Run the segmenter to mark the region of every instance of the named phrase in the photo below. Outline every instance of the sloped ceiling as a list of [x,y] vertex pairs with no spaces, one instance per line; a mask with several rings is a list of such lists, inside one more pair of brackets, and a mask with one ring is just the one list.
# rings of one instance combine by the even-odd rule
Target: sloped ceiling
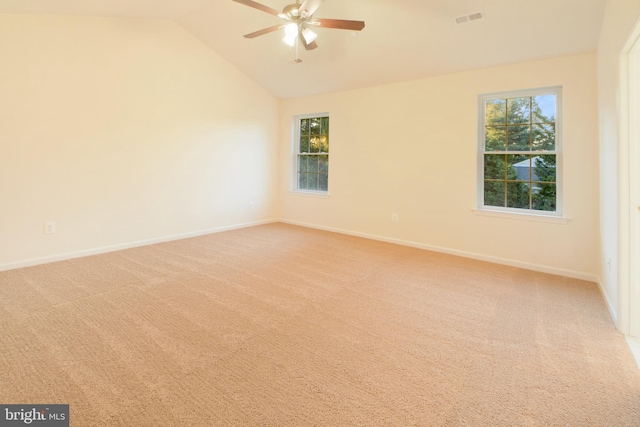
[[[298,54],[303,63],[292,65],[297,52],[284,44],[280,31],[252,39],[244,39],[242,35],[280,23],[279,18],[229,0],[0,0],[0,13],[28,13],[173,19],[227,60],[278,97],[287,98],[337,91],[538,59],[596,51],[606,0],[325,0],[316,13],[315,17],[364,20],[367,26],[360,34],[342,30],[317,29],[319,49],[307,52],[301,49]],[[487,19],[456,26],[453,18],[482,10]],[[291,0],[260,0],[264,4],[279,11]]]

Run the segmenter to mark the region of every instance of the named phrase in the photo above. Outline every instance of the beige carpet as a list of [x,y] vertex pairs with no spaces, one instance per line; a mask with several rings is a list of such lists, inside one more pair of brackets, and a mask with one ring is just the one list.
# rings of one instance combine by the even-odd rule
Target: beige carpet
[[257,227],[0,273],[0,403],[70,403],[72,426],[436,426],[440,425],[497,426],[640,426],[640,373],[623,338],[614,328],[596,284],[378,242],[281,224]]

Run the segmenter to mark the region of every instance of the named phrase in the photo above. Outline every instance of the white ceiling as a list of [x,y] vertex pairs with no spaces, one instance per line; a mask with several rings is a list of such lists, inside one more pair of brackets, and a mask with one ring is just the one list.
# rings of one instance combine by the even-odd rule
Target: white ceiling
[[[316,13],[315,17],[360,20],[366,21],[366,28],[356,35],[349,31],[317,28],[319,48],[310,52],[300,51],[301,64],[291,65],[296,53],[281,41],[283,35],[278,32],[247,40],[242,35],[280,23],[277,17],[229,0],[0,0],[0,13],[34,13],[100,16],[163,18],[173,19],[223,57],[278,97],[285,98],[344,90],[517,62],[596,51],[606,0],[325,0]],[[454,25],[454,17],[483,10],[487,19],[458,26]],[[277,10],[294,1],[286,0],[258,0],[263,4]]]

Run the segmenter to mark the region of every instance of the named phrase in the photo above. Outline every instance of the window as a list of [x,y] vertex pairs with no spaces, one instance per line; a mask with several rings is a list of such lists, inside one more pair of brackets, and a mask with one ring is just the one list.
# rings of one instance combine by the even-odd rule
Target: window
[[320,115],[297,116],[295,120],[296,127],[294,143],[295,149],[295,189],[301,191],[328,193],[329,145],[329,117],[327,113]]
[[527,91],[481,95],[479,113],[479,150],[478,209],[534,213],[559,216],[562,212],[561,183],[561,88],[547,88]]

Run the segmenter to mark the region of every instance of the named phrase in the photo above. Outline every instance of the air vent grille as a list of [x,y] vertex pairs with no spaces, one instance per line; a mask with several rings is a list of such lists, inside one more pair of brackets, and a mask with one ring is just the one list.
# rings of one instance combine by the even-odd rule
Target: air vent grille
[[482,20],[485,18],[484,12],[480,11],[479,12],[475,12],[467,15],[460,16],[455,18],[455,21],[456,25],[466,24],[467,23]]

